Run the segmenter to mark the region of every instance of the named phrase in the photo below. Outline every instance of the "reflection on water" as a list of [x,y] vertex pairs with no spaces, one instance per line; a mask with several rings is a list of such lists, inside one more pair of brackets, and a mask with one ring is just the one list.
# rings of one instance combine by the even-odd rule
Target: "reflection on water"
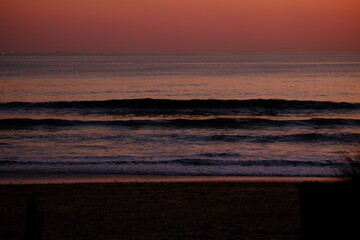
[[[255,55],[178,55],[50,56],[0,56],[0,172],[124,173],[129,174],[256,176],[334,176],[345,163],[339,153],[358,145],[360,136],[360,58],[360,54]],[[156,100],[121,100],[138,98],[171,99],[176,101]],[[191,99],[218,99],[215,101],[180,101]],[[276,100],[239,101],[245,99],[284,99]],[[238,101],[221,101],[234,98]],[[117,101],[99,101],[117,99]]]
[[262,98],[269,99],[273,98],[282,99],[343,101],[348,102],[359,102],[360,54],[278,55],[257,55],[252,55],[142,55],[88,56],[1,56],[0,61],[0,76],[1,86],[0,101],[4,102],[15,101],[56,101],[124,99],[131,98],[202,99],[241,99]]

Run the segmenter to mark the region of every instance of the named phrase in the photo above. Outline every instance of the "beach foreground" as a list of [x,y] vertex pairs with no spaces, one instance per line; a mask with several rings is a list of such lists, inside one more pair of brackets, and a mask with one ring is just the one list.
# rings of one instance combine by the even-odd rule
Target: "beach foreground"
[[93,183],[59,184],[9,185],[0,185],[0,239],[21,239],[25,232],[27,199],[35,198],[39,204],[44,221],[43,234],[43,239],[177,239],[301,239],[301,225],[299,195],[298,188],[300,183],[270,182],[172,182],[150,183]]

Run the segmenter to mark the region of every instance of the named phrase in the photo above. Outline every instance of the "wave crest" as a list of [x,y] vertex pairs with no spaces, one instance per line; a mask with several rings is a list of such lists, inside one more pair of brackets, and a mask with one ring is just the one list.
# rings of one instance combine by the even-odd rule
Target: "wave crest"
[[96,113],[119,114],[177,114],[181,113],[192,114],[236,114],[243,113],[255,115],[276,115],[279,113],[299,111],[304,112],[323,111],[327,112],[350,111],[360,111],[360,103],[337,102],[325,101],[304,101],[294,100],[272,99],[227,100],[214,99],[200,100],[201,99],[185,100],[155,99],[121,99],[119,100],[91,101],[73,101],[43,102],[18,102],[0,103],[0,111],[18,110],[27,111],[62,111],[74,113],[78,112],[82,113],[86,112],[87,114]]

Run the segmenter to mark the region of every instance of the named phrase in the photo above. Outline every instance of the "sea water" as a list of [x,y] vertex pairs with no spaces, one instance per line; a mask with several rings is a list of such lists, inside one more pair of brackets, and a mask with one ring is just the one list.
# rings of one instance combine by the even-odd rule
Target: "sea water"
[[28,172],[141,174],[172,175],[249,176],[337,176],[347,164],[342,155],[343,151],[355,151],[360,142],[360,54],[339,54],[249,54],[227,55],[20,55],[0,56],[0,172],[21,173]]

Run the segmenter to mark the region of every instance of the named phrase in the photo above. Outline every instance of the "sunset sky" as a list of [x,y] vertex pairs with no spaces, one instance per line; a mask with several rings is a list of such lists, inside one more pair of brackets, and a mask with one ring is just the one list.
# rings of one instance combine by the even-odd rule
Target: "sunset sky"
[[30,53],[62,52],[71,53],[232,53],[255,52],[360,52],[360,0],[354,0],[166,0],[0,0],[0,51]]

